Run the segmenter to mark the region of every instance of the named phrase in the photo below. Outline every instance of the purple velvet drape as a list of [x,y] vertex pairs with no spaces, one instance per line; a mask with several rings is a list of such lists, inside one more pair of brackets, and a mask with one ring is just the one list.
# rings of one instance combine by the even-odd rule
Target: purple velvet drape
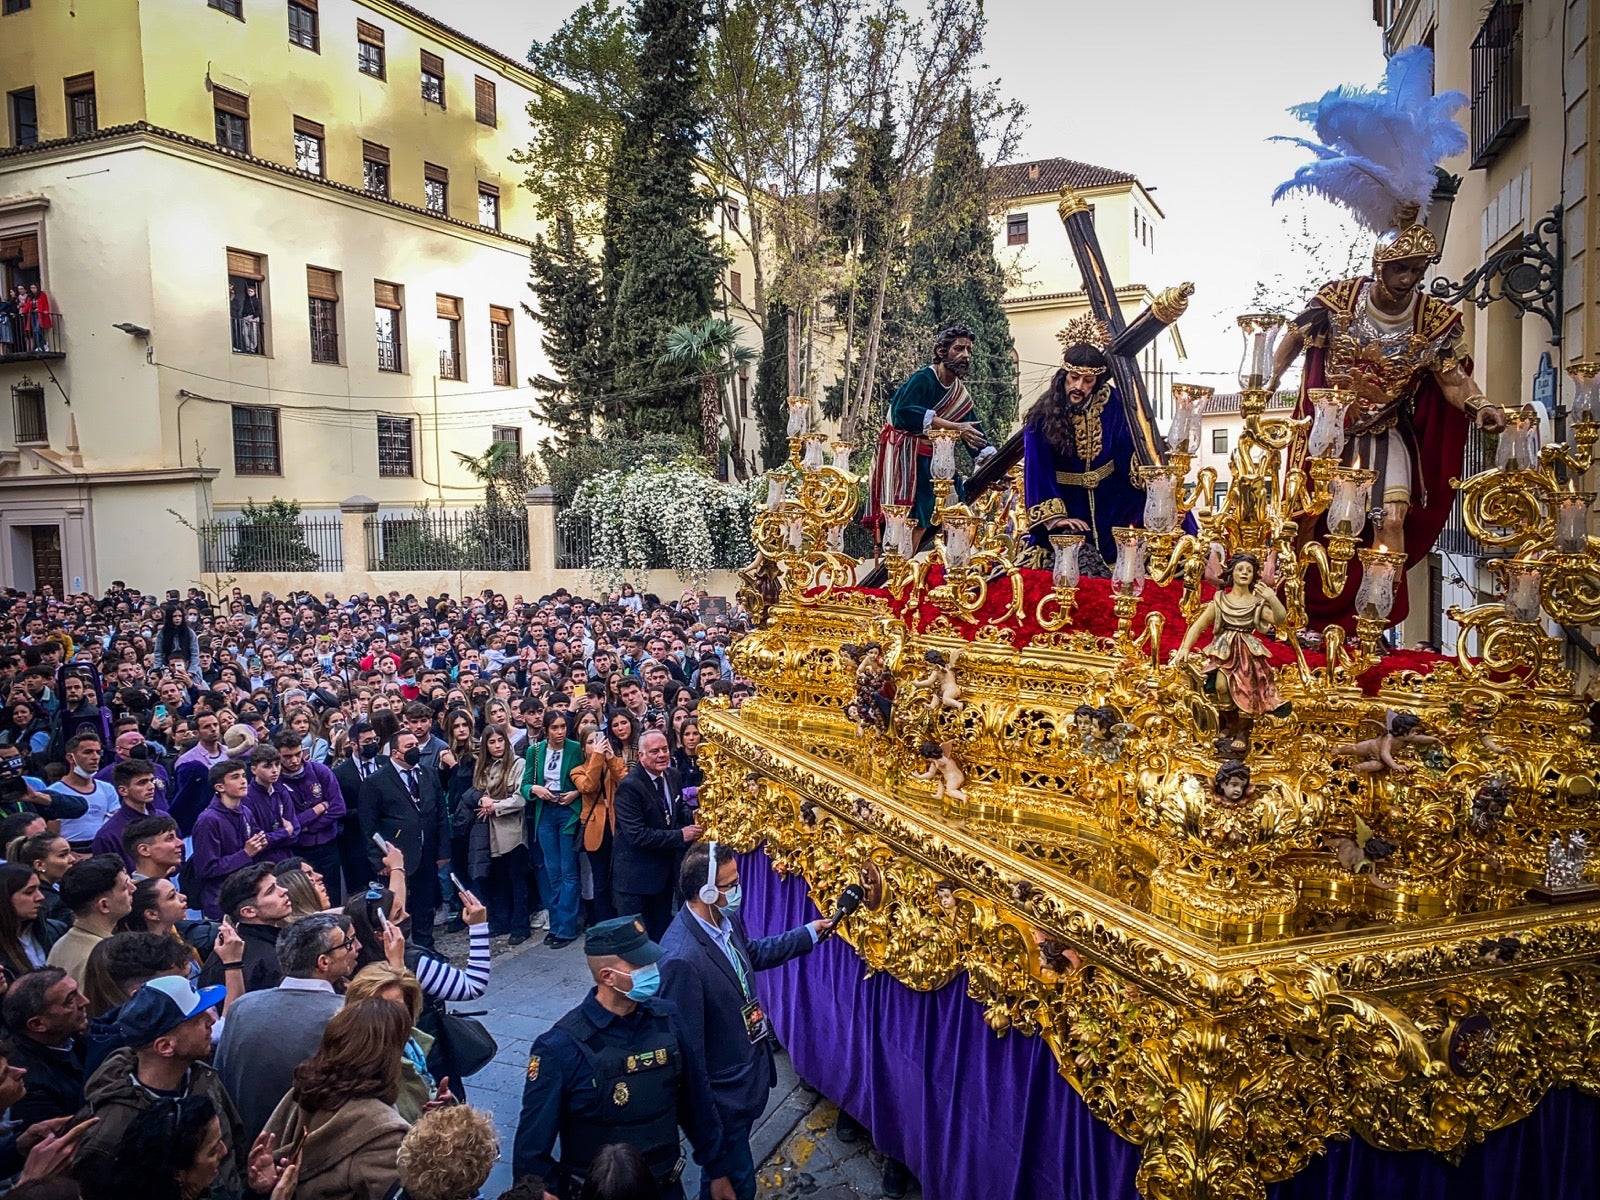
[[[760,976],[760,993],[799,1075],[870,1128],[877,1147],[908,1164],[929,1200],[988,1197],[1120,1200],[1133,1197],[1140,1152],[1098,1122],[1057,1070],[1051,1052],[1038,1037],[994,1036],[960,978],[936,993],[916,993],[883,974],[864,979],[865,966],[844,943],[831,939],[809,955]],[[1600,1193],[1596,1132],[1600,1127],[1600,1100],[1563,1091],[1548,1097],[1528,1120],[1493,1135],[1469,1151],[1459,1169],[1434,1154],[1382,1152],[1358,1140],[1336,1144],[1293,1179],[1268,1187],[1270,1200],[1369,1200],[1374,1197],[1403,1197],[1407,1200],[1544,1200]],[[804,880],[780,877],[760,850],[742,857],[743,915],[753,937],[775,933],[816,917]]]

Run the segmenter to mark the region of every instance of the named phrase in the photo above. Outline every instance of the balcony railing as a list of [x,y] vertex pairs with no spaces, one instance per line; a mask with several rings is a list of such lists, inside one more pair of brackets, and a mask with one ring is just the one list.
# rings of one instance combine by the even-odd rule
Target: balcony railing
[[377,341],[378,370],[396,372],[401,371],[401,347],[398,339],[388,339],[379,337]]
[[0,362],[21,362],[65,358],[64,321],[63,313],[52,311],[48,317],[51,325],[42,329],[33,328],[31,315],[14,316],[10,322],[10,341],[0,341]]
[[236,354],[265,355],[265,329],[263,320],[257,316],[231,317],[231,347]]
[[1472,169],[1486,168],[1529,121],[1529,112],[1523,101],[1522,59],[1523,43],[1521,24],[1523,5],[1519,0],[1497,0],[1490,9],[1471,47],[1472,65],[1471,126]]

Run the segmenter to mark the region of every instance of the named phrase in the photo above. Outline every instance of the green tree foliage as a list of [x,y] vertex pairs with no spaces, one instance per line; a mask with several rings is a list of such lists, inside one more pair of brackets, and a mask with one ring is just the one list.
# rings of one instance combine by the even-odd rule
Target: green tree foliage
[[1017,414],[1017,389],[1013,339],[1002,303],[1006,281],[994,254],[986,176],[968,104],[963,106],[941,135],[923,206],[924,237],[913,247],[904,292],[921,303],[918,325],[929,333],[953,324],[963,324],[975,333],[975,346],[967,385],[984,428],[997,443],[1009,434]]
[[661,367],[667,330],[710,317],[723,261],[705,233],[712,197],[695,180],[700,131],[705,121],[699,71],[705,20],[700,0],[638,0],[634,15],[641,40],[639,100],[627,123],[649,134],[639,145],[628,202],[620,223],[620,266],[611,313],[611,351],[619,391],[630,392],[625,420],[639,432],[691,432],[699,430],[699,390],[692,382],[681,382],[681,372]]
[[560,508],[567,506],[582,484],[590,478],[618,468],[620,464],[667,463],[699,453],[698,436],[678,434],[656,434],[634,435],[620,426],[610,426],[593,435],[561,448],[548,442],[541,445],[537,455]]
[[254,571],[287,572],[314,571],[320,568],[320,558],[306,542],[300,522],[301,507],[298,502],[275,497],[261,507],[248,499],[242,509],[242,518],[237,530],[237,541],[230,554],[230,569],[241,572]]
[[773,300],[768,307],[763,346],[757,374],[753,400],[754,412],[760,434],[760,453],[763,464],[770,469],[782,463],[787,455],[788,335],[788,307],[780,300]]
[[741,343],[737,326],[725,318],[709,317],[701,321],[673,327],[667,331],[660,365],[664,371],[677,371],[693,376],[699,393],[699,416],[702,452],[713,467],[720,461],[719,425],[725,420],[728,425],[735,473],[741,480],[748,476],[748,465],[745,461],[741,425],[736,413],[724,412],[723,397],[728,379],[739,369],[756,361],[759,352]]
[[558,444],[566,444],[591,434],[599,422],[620,417],[615,401],[608,398],[610,379],[601,372],[605,325],[598,264],[577,244],[572,221],[557,219],[551,240],[537,238],[530,256],[531,289],[537,305],[524,308],[544,328],[541,342],[553,374],[536,376],[530,381],[537,394],[535,413],[552,431]]

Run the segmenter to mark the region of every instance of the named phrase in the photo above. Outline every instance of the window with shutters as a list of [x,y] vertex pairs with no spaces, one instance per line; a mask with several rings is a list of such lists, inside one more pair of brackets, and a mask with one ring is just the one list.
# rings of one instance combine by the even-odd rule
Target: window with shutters
[[64,80],[64,89],[68,119],[68,128],[70,136],[81,136],[94,133],[98,130],[97,108],[94,73],[90,72],[70,77]]
[[512,313],[509,308],[490,306],[491,361],[494,385],[510,387],[512,379]]
[[737,301],[742,301],[742,272],[729,270],[729,290],[733,299]]
[[724,199],[723,206],[726,220],[729,228],[737,231],[739,227],[740,215],[740,204],[737,199],[729,197]]
[[358,19],[357,24],[358,50],[358,68],[360,72],[381,80],[386,78],[385,32],[382,28]]
[[497,126],[497,103],[495,82],[478,75],[475,79],[475,116],[478,123],[493,127]]
[[369,193],[387,198],[390,194],[390,158],[388,148],[374,143],[363,141],[363,173],[365,190]]
[[1027,244],[1029,239],[1029,217],[1027,213],[1008,214],[1006,221],[1008,245],[1020,245]]
[[445,107],[444,69],[443,58],[424,49],[421,53],[421,94],[423,101]]
[[242,20],[244,15],[243,11],[242,0],[207,0],[208,7],[215,9]]
[[413,421],[408,418],[378,416],[377,421],[378,451],[378,472],[381,477],[411,477],[414,473],[413,438]]
[[8,93],[8,109],[12,147],[34,146],[39,140],[37,108],[35,90],[30,87]]
[[288,12],[289,39],[292,44],[314,51],[319,51],[319,37],[317,0],[288,0],[287,8]]
[[336,272],[317,267],[307,266],[307,286],[311,357],[314,363],[336,364],[340,363],[338,328],[339,279]]
[[249,103],[247,97],[213,85],[213,97],[216,141],[219,146],[245,154],[249,154]]
[[325,175],[325,137],[324,126],[320,123],[296,116],[294,120],[294,143],[296,167],[301,171],[321,177]]
[[239,354],[262,355],[266,354],[266,339],[265,270],[262,256],[247,252],[227,249],[228,291],[232,350]]
[[438,350],[439,354],[439,375],[440,379],[459,380],[463,379],[461,356],[461,302],[459,298],[439,295],[436,300]]
[[234,405],[232,409],[232,418],[235,470],[237,475],[281,475],[278,412],[276,408]]
[[514,426],[493,426],[492,431],[492,444],[506,443],[511,447],[514,454],[520,458],[522,454],[522,431],[520,427]]
[[429,211],[442,216],[448,214],[448,172],[446,168],[429,163],[424,163],[424,186],[425,206]]
[[498,188],[492,185],[480,183],[478,201],[479,222],[481,226],[498,230],[500,226],[500,196]]
[[400,285],[376,280],[374,286],[375,322],[378,367],[380,371],[395,372],[403,371],[401,336],[402,290]]

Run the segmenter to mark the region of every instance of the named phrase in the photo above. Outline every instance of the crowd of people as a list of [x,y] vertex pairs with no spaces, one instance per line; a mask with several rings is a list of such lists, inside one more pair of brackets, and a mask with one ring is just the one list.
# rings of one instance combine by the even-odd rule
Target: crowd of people
[[[450,1004],[485,995],[494,939],[560,948],[582,937],[595,989],[533,1048],[515,1159],[515,1198],[679,1195],[678,1127],[689,1132],[713,1197],[754,1194],[747,1134],[770,1086],[771,1038],[747,975],[806,952],[832,928],[825,920],[767,941],[746,940],[737,922],[737,868],[728,847],[706,846],[694,814],[700,782],[698,706],[710,696],[737,707],[752,689],[734,676],[728,648],[746,627],[737,606],[692,590],[667,603],[627,588],[607,598],[354,596],[149,595],[118,583],[104,596],[0,593],[0,985],[1,1192],[20,1198],[467,1200],[478,1195],[498,1152],[492,1121],[461,1101],[480,1052]],[[621,1071],[603,1114],[582,1120],[604,1067],[584,1038],[655,1037],[668,1039]],[[738,1022],[738,1097],[716,1090],[718,1014],[731,1007]],[[697,999],[692,1023],[679,1017],[672,993],[687,993],[713,951],[727,996]],[[435,947],[436,927],[469,935],[464,963]]]
[[50,336],[54,321],[49,296],[36,282],[23,287],[20,283],[12,290],[0,289],[0,357],[15,353],[44,352],[50,350]]

